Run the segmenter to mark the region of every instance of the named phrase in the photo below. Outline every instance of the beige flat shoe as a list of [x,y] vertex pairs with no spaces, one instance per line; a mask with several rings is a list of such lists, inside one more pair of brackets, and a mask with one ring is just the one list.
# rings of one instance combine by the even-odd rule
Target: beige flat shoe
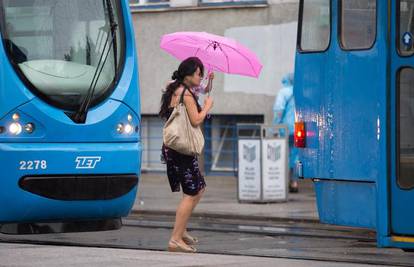
[[169,243],[168,247],[168,251],[170,252],[174,252],[191,253],[195,253],[197,250],[193,247],[189,246],[188,248],[184,246],[173,240],[172,239]]
[[184,233],[182,238],[184,242],[188,245],[194,245],[198,243],[198,238],[194,237],[190,235],[186,232]]

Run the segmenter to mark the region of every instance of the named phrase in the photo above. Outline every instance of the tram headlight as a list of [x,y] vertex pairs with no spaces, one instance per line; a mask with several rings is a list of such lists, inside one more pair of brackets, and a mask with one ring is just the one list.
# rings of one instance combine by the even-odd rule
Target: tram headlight
[[14,121],[18,121],[20,119],[20,115],[18,113],[14,113],[12,116],[12,118]]
[[27,123],[24,127],[25,131],[30,134],[31,133],[33,133],[34,129],[35,128],[33,123]]
[[14,122],[10,124],[8,128],[9,132],[13,135],[18,135],[22,132],[22,128],[21,124],[17,122]]
[[134,127],[130,124],[126,124],[124,128],[124,133],[126,134],[130,134],[134,131]]
[[123,134],[124,129],[124,125],[121,123],[120,122],[117,126],[117,132],[121,134],[122,132]]
[[133,125],[129,123],[125,124],[121,123],[117,123],[119,124],[116,127],[116,131],[120,134],[131,134],[133,133],[135,129]]
[[134,129],[135,130],[134,126],[128,123],[126,124],[120,123],[118,124],[116,129],[119,134],[129,134],[133,133]]

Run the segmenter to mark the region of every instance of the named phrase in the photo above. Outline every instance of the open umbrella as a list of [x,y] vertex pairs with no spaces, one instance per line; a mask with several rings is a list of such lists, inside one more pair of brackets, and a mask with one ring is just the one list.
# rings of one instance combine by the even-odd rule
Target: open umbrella
[[254,77],[258,77],[262,68],[262,66],[255,54],[245,47],[232,39],[204,32],[177,32],[175,33],[167,34],[162,37],[160,47],[180,60],[193,56],[200,58],[204,65],[208,70]]

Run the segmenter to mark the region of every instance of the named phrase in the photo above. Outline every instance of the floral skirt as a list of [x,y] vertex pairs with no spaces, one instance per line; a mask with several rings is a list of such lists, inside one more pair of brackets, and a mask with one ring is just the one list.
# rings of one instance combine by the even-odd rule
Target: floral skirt
[[204,178],[201,174],[199,167],[198,160],[196,156],[190,156],[182,154],[163,145],[162,150],[162,154],[165,162],[167,166],[167,174],[170,185],[172,192],[180,192],[180,184],[184,194],[193,196],[198,194],[200,190],[206,187],[206,184]]

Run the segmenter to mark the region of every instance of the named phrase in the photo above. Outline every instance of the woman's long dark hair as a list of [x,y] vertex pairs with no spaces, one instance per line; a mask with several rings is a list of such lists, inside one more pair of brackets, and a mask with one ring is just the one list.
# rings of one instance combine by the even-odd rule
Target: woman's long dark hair
[[197,68],[200,68],[200,72],[203,77],[204,71],[204,67],[200,59],[196,57],[189,57],[182,62],[179,66],[177,71],[174,71],[172,78],[173,82],[169,84],[163,92],[161,100],[161,107],[159,112],[159,116],[164,119],[168,119],[168,110],[171,100],[172,96],[177,88],[181,85],[187,86],[182,82],[186,76],[192,76],[196,72]]

